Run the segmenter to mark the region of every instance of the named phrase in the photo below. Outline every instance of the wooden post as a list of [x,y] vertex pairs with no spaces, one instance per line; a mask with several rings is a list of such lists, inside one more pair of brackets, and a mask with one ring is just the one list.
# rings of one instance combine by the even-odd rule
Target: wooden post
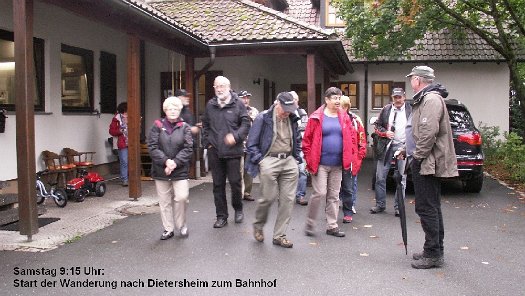
[[36,194],[35,186],[36,182],[34,113],[35,80],[33,45],[33,0],[13,0],[13,18],[15,53],[15,66],[16,122],[17,171],[18,177],[18,195],[20,227],[20,235],[28,235],[28,240],[32,241],[32,235],[38,233]]
[[141,116],[140,112],[141,108],[140,95],[140,39],[135,35],[128,35],[128,62],[127,75],[128,111],[128,163],[129,185],[129,198],[137,199],[142,195],[141,186],[141,169],[140,146],[140,126]]
[[[194,116],[195,123],[199,122],[198,121],[198,115],[195,114],[195,103],[198,96],[195,92],[194,81],[193,76],[194,78],[194,58],[186,55],[185,58],[185,88],[188,92],[192,94],[190,97],[189,104],[190,110]],[[196,158],[196,152],[194,149],[190,165],[189,177],[192,179],[196,179],[201,175],[197,173]],[[192,138],[196,141],[199,137],[195,136]]]
[[315,78],[315,54],[313,53],[308,53],[307,56],[307,90],[308,114],[312,114],[316,109],[316,97],[315,99],[316,94],[315,89],[316,91]]

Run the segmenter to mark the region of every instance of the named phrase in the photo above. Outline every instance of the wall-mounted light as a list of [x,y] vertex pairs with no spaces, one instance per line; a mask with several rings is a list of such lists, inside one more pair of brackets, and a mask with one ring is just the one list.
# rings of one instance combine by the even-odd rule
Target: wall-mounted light
[[258,84],[259,86],[261,82],[261,78],[258,78],[253,80],[253,84]]

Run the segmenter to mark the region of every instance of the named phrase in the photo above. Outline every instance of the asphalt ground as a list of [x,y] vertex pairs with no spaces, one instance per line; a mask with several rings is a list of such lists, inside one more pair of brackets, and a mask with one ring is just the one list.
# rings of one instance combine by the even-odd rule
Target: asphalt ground
[[[233,211],[230,205],[229,225],[221,229],[212,228],[215,217],[211,183],[205,183],[191,188],[188,215],[189,237],[185,239],[177,237],[166,241],[159,241],[162,230],[159,211],[115,220],[113,224],[96,232],[71,240],[55,249],[45,252],[0,251],[0,295],[98,295],[109,293],[113,295],[391,295],[523,295],[525,264],[525,202],[523,197],[488,177],[481,194],[464,194],[457,183],[448,183],[443,186],[442,208],[445,226],[445,265],[440,269],[416,270],[410,267],[412,252],[420,252],[425,238],[414,210],[413,193],[407,192],[408,255],[405,255],[398,218],[393,215],[393,191],[389,193],[386,212],[374,215],[368,214],[368,208],[373,205],[374,194],[370,187],[372,162],[366,162],[359,178],[358,212],[351,224],[340,224],[340,228],[347,233],[345,238],[338,238],[326,235],[324,217],[320,212],[315,237],[304,236],[304,229],[307,207],[295,205],[287,236],[295,244],[291,250],[272,245],[271,239],[277,204],[272,209],[265,231],[266,239],[262,244],[254,240],[252,225],[257,202],[244,202],[245,220],[242,224],[233,224]],[[67,279],[77,283],[81,287],[67,287]],[[259,188],[256,183],[253,193],[257,196]],[[151,182],[144,186],[153,186]]]

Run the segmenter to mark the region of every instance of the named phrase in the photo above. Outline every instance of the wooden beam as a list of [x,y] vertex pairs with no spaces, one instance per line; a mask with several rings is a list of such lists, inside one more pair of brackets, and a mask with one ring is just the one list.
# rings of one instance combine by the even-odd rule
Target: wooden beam
[[325,90],[330,87],[330,73],[329,69],[325,68],[324,67],[323,76],[323,82],[322,91]]
[[[195,60],[193,57],[185,55],[185,84],[186,90],[192,94],[192,96],[190,96],[189,105],[190,103],[190,108],[193,112],[195,109],[195,103],[197,99],[198,95],[198,94],[195,93],[194,78],[194,68]],[[195,122],[197,122],[197,118],[195,118]]]
[[16,120],[17,173],[18,175],[18,193],[20,225],[20,235],[28,235],[28,240],[32,241],[32,235],[38,233],[36,194],[35,186],[36,180],[34,114],[35,80],[33,46],[33,0],[13,0],[13,17],[16,72],[15,70]]
[[140,112],[141,108],[140,93],[140,40],[138,36],[134,35],[128,35],[127,80],[128,110],[128,164],[129,186],[129,198],[137,199],[142,195],[141,184],[141,169],[140,146],[140,126],[141,116]]
[[308,114],[312,114],[315,111],[316,107],[316,100],[315,95],[316,97],[315,88],[316,88],[315,83],[315,54],[311,53],[310,52],[307,56],[307,96]]

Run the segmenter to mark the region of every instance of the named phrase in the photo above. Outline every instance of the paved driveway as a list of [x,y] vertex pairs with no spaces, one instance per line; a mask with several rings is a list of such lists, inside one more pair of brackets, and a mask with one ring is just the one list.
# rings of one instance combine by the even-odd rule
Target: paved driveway
[[[391,193],[387,202],[387,213],[370,215],[367,210],[373,203],[373,192],[370,188],[370,163],[366,162],[359,180],[358,212],[352,224],[340,224],[347,235],[344,239],[324,235],[324,219],[319,216],[318,235],[312,238],[303,235],[307,207],[295,206],[287,237],[294,242],[293,250],[272,246],[270,239],[276,212],[274,208],[270,216],[271,223],[265,227],[266,241],[258,244],[252,237],[252,224],[256,202],[245,202],[245,223],[235,225],[231,218],[228,226],[222,229],[213,229],[214,209],[210,183],[205,183],[191,189],[188,221],[190,236],[186,239],[175,238],[167,241],[158,240],[162,231],[159,213],[139,215],[116,221],[113,225],[47,252],[38,253],[6,251],[0,252],[0,288],[3,295],[98,295],[109,292],[113,295],[514,295],[523,295],[523,282],[525,278],[525,207],[523,198],[488,177],[481,194],[463,194],[454,183],[444,187],[443,208],[445,227],[445,266],[439,269],[415,270],[410,267],[411,252],[420,251],[423,243],[423,234],[413,204],[413,194],[407,193],[409,256],[405,255],[397,218],[393,216]],[[70,279],[81,287],[65,287]],[[24,275],[28,273],[53,273],[57,275]],[[14,286],[23,284],[38,286],[25,288]],[[235,287],[238,285],[256,285],[259,287]],[[188,287],[168,287],[171,283]],[[56,287],[41,288],[42,283]],[[259,192],[256,184],[253,192]],[[101,288],[93,285],[107,285]]]

